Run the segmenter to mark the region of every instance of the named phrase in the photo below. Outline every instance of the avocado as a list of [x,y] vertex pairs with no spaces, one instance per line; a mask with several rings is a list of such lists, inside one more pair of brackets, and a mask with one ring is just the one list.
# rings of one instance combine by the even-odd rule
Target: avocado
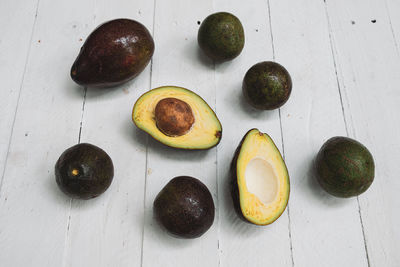
[[149,134],[155,139],[168,146],[183,149],[208,149],[215,146],[219,143],[222,136],[222,127],[215,113],[202,98],[193,92],[184,88],[172,86],[164,86],[149,91],[143,94],[136,102],[133,108],[132,118],[135,125]]
[[322,188],[327,192],[333,196],[345,198],[357,196],[366,191],[370,186],[374,179],[375,166],[373,157],[369,151],[364,145],[357,141],[347,137],[333,137],[324,143],[317,155],[316,160],[317,179]]
[[203,52],[210,58],[215,61],[223,61],[232,60],[240,54],[245,44],[245,39],[243,27],[239,19],[232,14],[225,12],[220,12],[208,16],[202,23],[198,32],[198,43]]
[[82,199],[88,199],[96,197],[105,192],[112,182],[114,173],[114,169],[112,161],[108,154],[105,151],[98,147],[87,143],[82,143],[71,147],[64,151],[58,160],[55,166],[55,171],[56,181],[60,189],[70,197]]
[[142,72],[151,59],[154,51],[154,42],[152,37],[146,27],[136,21],[128,19],[117,19],[106,22],[95,29],[89,36],[82,47],[78,56],[72,66],[71,71],[71,77],[77,84],[90,87],[107,87],[116,86],[132,79]]
[[186,176],[180,176],[172,179],[159,193],[155,199],[153,212],[158,222],[171,234],[176,237],[185,238],[196,238],[201,236],[210,228],[214,221],[215,209],[213,199],[209,190],[202,182],[195,178]]
[[244,96],[250,104],[255,108],[263,110],[268,110],[277,109],[287,102],[291,93],[292,87],[292,81],[289,73],[283,66],[275,62],[265,61],[266,62],[261,62],[254,65],[249,69],[245,75],[242,86]]
[[240,218],[246,222],[258,225],[267,225],[272,223],[279,218],[284,211],[288,202],[290,190],[290,184],[288,171],[285,163],[278,149],[271,138],[266,134],[261,132],[257,129],[251,129],[245,135],[236,150],[231,166],[231,193],[233,200],[234,207]]

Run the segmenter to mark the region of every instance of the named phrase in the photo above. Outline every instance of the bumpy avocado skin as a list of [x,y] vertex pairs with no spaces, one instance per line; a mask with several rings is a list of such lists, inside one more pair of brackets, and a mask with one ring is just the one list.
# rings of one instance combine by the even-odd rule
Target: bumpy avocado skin
[[71,78],[77,83],[84,86],[93,87],[107,87],[116,86],[136,77],[139,73],[140,74],[149,62],[154,52],[154,42],[152,37],[148,30],[143,25],[136,21],[127,19],[116,19],[105,23],[96,28],[89,36],[82,47],[71,69]]
[[[112,161],[108,154],[99,147],[86,143],[78,144],[66,150],[59,158],[55,166],[55,171],[56,181],[60,189],[66,194],[71,197],[81,199],[88,199],[96,197],[105,192],[112,182],[114,173],[114,169]],[[74,176],[74,170],[78,171]]]
[[289,73],[283,66],[275,62],[265,61],[256,64],[249,69],[245,75],[242,86],[243,93],[248,102],[255,108],[263,110],[271,110],[279,108],[287,102],[291,93],[292,87],[292,81]]
[[357,141],[346,137],[333,137],[326,142],[321,148],[317,155],[316,161],[317,179],[323,189],[334,196],[345,198],[357,196],[366,191],[370,186],[374,179],[375,165],[372,155],[366,147]]
[[200,47],[208,57],[215,61],[223,61],[232,60],[240,54],[245,44],[245,39],[243,27],[239,19],[232,14],[225,12],[220,12],[208,16],[202,23],[198,32],[198,42]]
[[172,179],[160,192],[157,196],[154,202],[154,214],[156,218],[163,227],[175,237],[186,238],[196,238],[201,236],[210,228],[214,221],[215,209],[214,203],[210,192],[206,186],[196,178],[185,176],[180,176]]

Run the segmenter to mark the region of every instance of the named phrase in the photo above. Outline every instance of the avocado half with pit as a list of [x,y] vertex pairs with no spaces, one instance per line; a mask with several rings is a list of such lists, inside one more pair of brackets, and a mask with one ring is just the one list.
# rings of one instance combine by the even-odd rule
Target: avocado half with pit
[[278,149],[271,138],[266,134],[261,132],[257,129],[251,129],[245,135],[237,149],[231,167],[231,191],[235,209],[241,219],[257,225],[267,225],[272,223],[279,218],[284,211],[288,202],[290,190],[289,174],[284,161]]
[[183,149],[208,149],[217,145],[220,141],[222,134],[222,126],[213,110],[209,106],[202,98],[193,92],[184,88],[172,86],[164,86],[149,91],[142,95],[135,103],[132,114],[132,119],[136,126],[149,134],[155,139],[168,146]]

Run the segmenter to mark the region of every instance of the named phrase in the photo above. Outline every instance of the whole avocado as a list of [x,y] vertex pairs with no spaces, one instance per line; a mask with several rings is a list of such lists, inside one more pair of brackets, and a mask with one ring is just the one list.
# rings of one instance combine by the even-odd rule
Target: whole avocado
[[329,193],[337,197],[347,198],[360,195],[368,189],[374,180],[374,173],[375,167],[373,157],[367,148],[357,141],[346,137],[334,137],[325,142],[318,153],[316,160],[317,179],[322,188]]
[[112,161],[108,154],[99,147],[85,143],[81,144],[78,144],[64,151],[58,160],[55,166],[55,171],[56,181],[60,189],[70,197],[82,199],[88,199],[96,197],[105,192],[112,182],[114,173],[114,169]]
[[210,228],[214,221],[215,209],[214,203],[210,192],[206,186],[196,178],[185,176],[180,176],[172,179],[160,192],[157,196],[154,202],[154,213],[156,218],[159,222],[168,232],[177,237],[184,238],[196,238],[201,236]]
[[244,46],[245,40],[243,27],[239,19],[232,14],[225,12],[220,12],[208,16],[202,23],[198,32],[198,43],[203,52],[210,58],[215,61],[223,61],[232,60],[240,54]]
[[289,73],[283,66],[275,62],[265,61],[266,62],[261,62],[254,65],[249,69],[245,75],[242,86],[244,96],[251,105],[255,108],[263,110],[271,110],[279,108],[287,102],[291,93],[292,87],[292,81]]
[[96,28],[89,36],[83,45],[78,56],[72,66],[71,71],[71,78],[77,83],[84,86],[93,87],[107,87],[116,86],[132,79],[142,72],[150,60],[154,52],[154,42],[151,35],[144,25],[136,21],[128,19],[116,19],[107,22]]

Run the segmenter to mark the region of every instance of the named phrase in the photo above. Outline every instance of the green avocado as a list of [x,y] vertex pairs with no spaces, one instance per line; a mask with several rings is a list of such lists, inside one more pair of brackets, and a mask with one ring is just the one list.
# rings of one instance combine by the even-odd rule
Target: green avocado
[[325,143],[321,148],[316,158],[317,179],[322,188],[329,193],[337,197],[347,198],[360,195],[368,189],[374,180],[374,173],[375,167],[373,157],[367,148],[357,141],[346,137],[334,137],[325,142]]
[[223,61],[232,60],[240,54],[245,44],[245,39],[243,27],[239,19],[232,14],[225,12],[220,12],[208,16],[202,23],[198,32],[198,43],[203,52],[210,58],[215,61]]
[[99,147],[85,143],[81,144],[78,144],[66,150],[59,158],[55,166],[55,171],[56,181],[60,189],[70,197],[82,199],[88,199],[96,197],[105,192],[112,182],[114,173],[114,169],[112,161],[108,154]]
[[154,202],[154,209],[153,209],[155,217],[164,228],[171,234],[176,237],[185,238],[196,238],[201,236],[210,228],[214,221],[215,209],[213,199],[209,190],[202,182],[195,178],[186,176],[180,176],[172,179],[160,192],[157,196]]
[[283,66],[275,62],[265,61],[256,64],[249,69],[245,75],[242,86],[243,93],[248,102],[255,108],[263,110],[270,110],[279,108],[287,102],[291,93],[292,87],[292,81],[289,73]]
[[80,85],[91,87],[107,87],[116,86],[132,79],[142,72],[152,57],[154,50],[154,42],[152,37],[148,30],[143,25],[136,21],[128,19],[116,19],[105,23],[96,28],[89,36],[82,47],[71,69],[71,78]]

